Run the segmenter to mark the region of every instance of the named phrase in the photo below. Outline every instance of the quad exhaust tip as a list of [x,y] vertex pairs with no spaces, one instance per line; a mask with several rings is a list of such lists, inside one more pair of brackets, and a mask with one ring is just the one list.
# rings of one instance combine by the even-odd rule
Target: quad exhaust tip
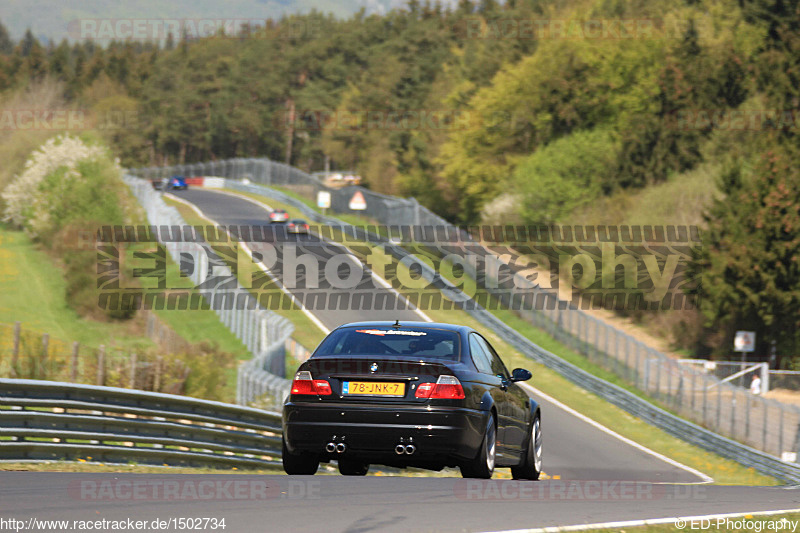
[[334,453],[336,450],[336,444],[332,442],[329,442],[326,446],[325,448],[328,453]]
[[416,446],[412,444],[405,445],[401,444],[397,444],[395,448],[395,453],[398,455],[406,454],[410,455],[414,454],[416,450]]
[[341,453],[345,452],[346,448],[346,444],[342,443],[338,443],[335,448],[337,453]]

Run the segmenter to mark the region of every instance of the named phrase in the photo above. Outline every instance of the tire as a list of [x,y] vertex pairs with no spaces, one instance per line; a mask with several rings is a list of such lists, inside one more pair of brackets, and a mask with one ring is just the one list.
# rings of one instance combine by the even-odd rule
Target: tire
[[319,459],[315,455],[307,454],[293,454],[289,452],[283,439],[282,440],[282,458],[283,468],[286,473],[290,475],[314,475],[317,471],[319,467]]
[[341,475],[350,476],[364,476],[368,473],[370,465],[353,459],[343,458],[338,460],[339,471]]
[[471,462],[461,465],[460,469],[463,477],[468,478],[491,479],[494,470],[496,457],[496,422],[493,414],[489,418],[481,447],[477,455]]
[[531,425],[529,442],[523,462],[519,466],[511,468],[512,476],[516,480],[538,480],[541,474],[542,462],[542,436],[540,418],[537,412]]

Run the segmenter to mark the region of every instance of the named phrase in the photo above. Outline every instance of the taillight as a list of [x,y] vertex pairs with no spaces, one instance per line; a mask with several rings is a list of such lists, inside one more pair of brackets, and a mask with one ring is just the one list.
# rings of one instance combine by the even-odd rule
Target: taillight
[[420,384],[415,393],[415,397],[419,398],[442,399],[465,399],[464,391],[460,382],[456,377],[448,375],[443,375],[438,378],[436,384],[430,383],[424,383]]
[[436,384],[429,382],[425,383],[421,383],[418,387],[415,393],[415,398],[429,398],[435,385]]
[[313,380],[314,386],[316,390],[318,395],[331,395],[332,391],[331,387],[328,381],[324,380]]
[[324,380],[313,380],[310,371],[298,371],[292,383],[291,394],[300,395],[332,395],[332,390],[328,381]]

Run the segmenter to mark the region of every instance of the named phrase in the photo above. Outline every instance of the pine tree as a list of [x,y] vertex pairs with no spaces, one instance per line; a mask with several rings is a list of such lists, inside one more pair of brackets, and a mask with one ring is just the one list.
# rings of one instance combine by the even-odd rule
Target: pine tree
[[767,354],[772,342],[776,342],[781,367],[787,367],[798,346],[800,327],[800,172],[786,153],[773,151],[765,154],[751,177],[743,177],[739,167],[732,167],[722,176],[719,186],[724,196],[716,200],[705,216],[708,226],[703,247],[697,251],[691,266],[692,272],[700,281],[701,308],[710,326],[723,328],[725,335],[720,351],[729,353],[734,333],[737,329],[754,330],[757,335],[757,353]]

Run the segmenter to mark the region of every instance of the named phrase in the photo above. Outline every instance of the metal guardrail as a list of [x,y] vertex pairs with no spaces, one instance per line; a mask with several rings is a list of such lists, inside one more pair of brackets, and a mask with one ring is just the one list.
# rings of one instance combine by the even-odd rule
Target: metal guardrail
[[126,389],[34,380],[0,379],[0,460],[39,460],[88,459],[100,462],[126,463],[132,461],[158,465],[262,468],[280,466],[282,425],[281,414],[247,407],[181,396]]

